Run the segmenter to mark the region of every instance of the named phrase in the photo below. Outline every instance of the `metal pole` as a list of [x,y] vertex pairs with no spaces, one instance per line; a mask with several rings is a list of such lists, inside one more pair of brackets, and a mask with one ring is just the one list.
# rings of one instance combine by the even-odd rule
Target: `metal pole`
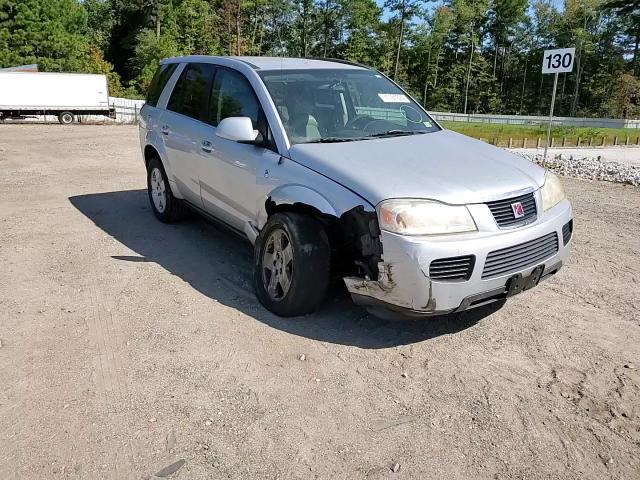
[[543,159],[543,166],[546,166],[547,151],[550,142],[550,138],[552,122],[556,94],[558,77],[558,73],[555,73],[554,78],[552,98],[550,109],[549,121],[548,125],[547,134]]

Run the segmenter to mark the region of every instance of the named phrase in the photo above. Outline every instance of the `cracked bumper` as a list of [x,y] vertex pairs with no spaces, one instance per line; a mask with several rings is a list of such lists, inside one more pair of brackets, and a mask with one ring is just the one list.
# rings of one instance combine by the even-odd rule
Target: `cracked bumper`
[[[506,297],[506,282],[517,273],[527,277],[537,266],[545,264],[543,279],[557,272],[568,255],[571,241],[564,245],[562,227],[572,219],[572,209],[568,200],[564,200],[553,208],[544,213],[532,224],[520,228],[502,230],[497,227],[487,207],[481,204],[468,206],[480,230],[471,234],[431,237],[409,237],[386,232],[382,233],[383,260],[379,265],[380,271],[378,280],[367,280],[357,277],[346,277],[344,281],[355,303],[366,306],[380,307],[414,316],[425,316],[460,311]],[[551,256],[521,269],[514,270],[492,278],[481,279],[487,255],[491,252],[537,239],[552,232],[556,232],[558,236],[558,251]],[[433,260],[475,254],[475,264],[469,280],[440,281],[429,278],[429,266]]]

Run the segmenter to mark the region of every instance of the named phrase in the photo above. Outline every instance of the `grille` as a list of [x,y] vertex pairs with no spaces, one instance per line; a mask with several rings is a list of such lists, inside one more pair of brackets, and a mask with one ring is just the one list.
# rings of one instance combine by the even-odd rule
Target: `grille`
[[572,236],[573,225],[573,221],[571,220],[563,226],[562,230],[563,240],[563,244],[566,245],[570,240]]
[[429,268],[430,278],[438,280],[468,280],[471,276],[475,262],[475,256],[470,255],[468,256],[462,256],[439,259],[432,261]]
[[492,278],[506,273],[513,272],[535,265],[543,260],[552,256],[559,250],[558,237],[555,231],[542,237],[521,244],[491,252],[487,256],[482,275],[482,279]]
[[[498,226],[505,227],[523,224],[531,222],[536,218],[537,214],[535,199],[533,193],[529,193],[521,196],[485,203],[491,211]],[[524,216],[520,218],[515,218],[511,205],[516,202],[522,203],[524,212]]]

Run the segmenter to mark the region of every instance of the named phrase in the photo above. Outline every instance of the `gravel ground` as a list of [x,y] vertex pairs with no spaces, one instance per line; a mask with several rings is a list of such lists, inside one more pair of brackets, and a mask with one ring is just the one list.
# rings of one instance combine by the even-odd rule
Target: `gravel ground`
[[564,178],[566,190],[574,205],[576,226],[572,256],[558,276],[510,300],[502,309],[484,309],[426,321],[389,323],[370,316],[350,303],[344,291],[336,287],[319,313],[298,319],[280,319],[261,308],[250,289],[251,249],[247,243],[197,218],[170,227],[155,221],[148,205],[135,126],[3,125],[0,129],[0,418],[0,479],[144,479],[156,474],[177,479],[272,478],[623,479],[640,478],[640,300],[638,293],[640,234],[640,189],[628,185]]
[[[599,158],[603,161],[608,162],[613,162],[631,166],[635,166],[640,167],[640,146],[619,146],[615,147],[582,148],[552,148],[548,150],[548,155],[553,156],[562,155],[566,157],[581,158]],[[513,151],[530,155],[543,155],[544,149],[529,148],[525,149],[512,149]]]
[[[611,161],[607,161],[602,157],[596,157],[584,156],[586,152],[579,154],[573,154],[563,153],[548,155],[545,162],[543,153],[526,153],[521,150],[512,150],[528,159],[546,167],[561,175],[594,180],[600,180],[626,184],[640,186],[640,164],[622,163]],[[640,157],[640,149],[633,149]]]

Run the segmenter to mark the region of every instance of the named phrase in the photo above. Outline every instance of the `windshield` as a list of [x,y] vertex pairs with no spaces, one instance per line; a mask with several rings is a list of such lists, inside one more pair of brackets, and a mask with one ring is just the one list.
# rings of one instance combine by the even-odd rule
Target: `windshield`
[[274,102],[291,143],[311,143],[353,141],[390,136],[422,134],[439,130],[424,110],[384,76],[372,70],[339,69],[325,70],[302,70],[266,71],[259,72]]

